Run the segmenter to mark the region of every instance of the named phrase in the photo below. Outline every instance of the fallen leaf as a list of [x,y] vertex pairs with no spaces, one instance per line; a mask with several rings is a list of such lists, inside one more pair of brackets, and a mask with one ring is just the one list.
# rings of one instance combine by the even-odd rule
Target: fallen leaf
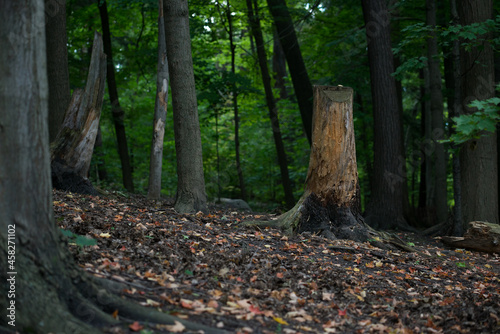
[[164,325],[165,329],[171,332],[178,333],[182,332],[187,328],[180,322],[175,320],[174,325]]
[[288,323],[286,321],[279,317],[273,317],[273,321],[274,320],[279,323],[283,325],[288,325]]
[[137,332],[143,329],[145,327],[141,325],[140,326],[139,322],[135,321],[133,324],[129,325],[129,327],[132,331]]

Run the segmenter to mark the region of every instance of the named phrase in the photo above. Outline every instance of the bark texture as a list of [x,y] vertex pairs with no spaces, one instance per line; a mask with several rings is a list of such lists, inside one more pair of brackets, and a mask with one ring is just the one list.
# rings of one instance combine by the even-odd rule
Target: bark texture
[[[445,222],[448,217],[447,184],[447,169],[445,155],[444,145],[438,141],[444,139],[444,125],[443,116],[444,108],[443,104],[442,83],[441,85],[442,78],[441,74],[437,40],[435,31],[431,31],[430,36],[427,41],[427,51],[429,75],[430,101],[431,125],[432,126],[431,137],[434,145],[433,160],[433,182],[435,187],[433,204],[435,208],[437,221],[438,223]],[[436,28],[436,21],[437,9],[436,0],[426,0],[426,7],[427,25],[434,29]]]
[[442,242],[451,247],[460,248],[465,248],[483,252],[496,253],[500,253],[500,225],[486,222],[475,221],[469,223],[469,228],[466,232],[463,237],[441,237]]
[[156,200],[160,198],[161,192],[161,180],[162,168],[163,146],[168,100],[168,66],[166,49],[165,30],[163,11],[163,0],[159,0],[158,37],[158,52],[157,75],[157,88],[153,126],[153,134],[150,159],[150,170],[148,192],[148,198]]
[[187,0],[164,0],[164,12],[166,32],[166,39],[168,62],[172,95],[175,143],[177,158],[177,173],[178,179],[175,209],[179,212],[191,213],[201,211],[207,211],[201,140],[194,77],[190,38],[188,5]]
[[[461,178],[463,200],[462,204],[463,218],[464,223],[472,221],[486,221],[499,224],[498,191],[497,146],[497,133],[484,137],[472,140],[463,145],[460,152]],[[469,52],[462,47],[460,53],[462,79],[461,84],[462,110],[465,114],[477,111],[467,105],[475,99],[481,100],[490,98],[494,96],[494,79],[493,50],[488,40],[490,36],[483,36],[477,41],[481,43],[480,47],[473,47]],[[465,0],[457,2],[461,25],[466,25],[487,20],[492,18],[493,10],[492,0]]]
[[305,190],[303,195],[294,208],[280,217],[279,222],[283,229],[291,233],[311,232],[320,234],[332,239],[350,239],[364,242],[376,234],[364,222],[360,210],[360,201],[353,120],[353,92],[351,88],[341,87],[314,86],[314,108],[312,145]]
[[390,31],[390,16],[384,0],[363,0],[362,3],[368,43],[368,54],[370,71],[374,118],[373,122],[374,130],[374,145],[373,186],[369,204],[366,211],[366,222],[374,227],[386,228],[401,228],[407,225],[404,216],[404,202],[409,200],[404,195],[404,186],[406,182],[405,159],[402,139],[402,116],[398,104],[396,84],[394,77],[391,75],[394,71],[393,53],[391,48]]
[[311,145],[312,127],[313,93],[312,85],[305,66],[296,34],[292,18],[291,17],[285,0],[267,0],[268,5],[278,32],[279,37],[288,65],[295,93],[299,106],[305,133]]
[[67,45],[66,22],[66,0],[45,0],[45,10],[46,22],[45,29],[47,38],[46,39],[47,66],[49,87],[49,139],[51,143],[54,140],[59,132],[63,121],[66,110],[70,102],[71,96],[69,80],[68,57]]
[[[240,150],[240,145],[239,124],[240,119],[239,117],[238,94],[238,90],[237,86],[236,81],[233,81],[232,86],[232,92],[234,119],[234,137],[235,149],[236,169],[237,171],[240,189],[240,197],[245,201],[247,200],[247,196],[243,173],[241,165]],[[231,60],[231,73],[233,74],[233,78],[236,78],[236,46],[234,43],[234,32],[232,14],[231,6],[228,0],[226,14],[228,25],[228,30],[230,46]]]
[[60,132],[52,144],[51,149],[52,182],[55,188],[81,193],[92,194],[97,194],[91,183],[87,178],[99,125],[100,116],[104,97],[106,74],[106,56],[103,52],[102,36],[96,32],[94,38],[91,61],[85,90],[77,89],[74,93]]
[[124,111],[120,105],[115,76],[115,71],[112,52],[112,48],[108,13],[106,0],[99,0],[98,5],[100,14],[103,33],[103,38],[104,52],[107,56],[107,76],[108,92],[111,103],[112,113],[117,139],[118,151],[120,158],[122,170],[123,186],[130,192],[134,191],[132,172],[132,166],[130,161],[129,152],[124,122]]
[[271,83],[271,78],[269,72],[268,63],[262,31],[258,14],[258,10],[256,0],[252,5],[252,0],[247,0],[247,7],[251,30],[256,42],[258,58],[265,92],[267,105],[271,122],[274,140],[276,148],[285,197],[285,201],[287,208],[293,207],[295,203],[288,170],[288,162],[284,145],[281,133],[276,103],[273,93]]

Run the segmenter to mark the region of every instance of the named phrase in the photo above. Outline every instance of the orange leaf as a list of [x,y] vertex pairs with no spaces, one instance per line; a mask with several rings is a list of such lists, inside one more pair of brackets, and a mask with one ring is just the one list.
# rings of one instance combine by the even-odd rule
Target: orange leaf
[[116,310],[112,313],[112,317],[116,319],[118,318],[118,313],[119,313],[118,309]]
[[193,309],[194,308],[192,304],[193,304],[193,301],[185,299],[181,299],[181,303],[182,307],[189,309]]
[[140,326],[139,322],[135,321],[133,324],[129,325],[129,327],[132,331],[136,332],[141,330],[145,327],[141,325]]
[[261,311],[258,307],[251,305],[250,304],[249,311],[255,314],[260,314],[265,313]]

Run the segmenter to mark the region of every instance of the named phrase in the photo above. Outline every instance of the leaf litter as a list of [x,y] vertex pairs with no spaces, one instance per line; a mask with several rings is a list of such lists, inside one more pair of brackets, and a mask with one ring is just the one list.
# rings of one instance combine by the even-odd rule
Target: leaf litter
[[[348,240],[330,240],[308,233],[289,237],[275,229],[261,229],[240,224],[245,221],[274,219],[277,215],[230,211],[213,206],[208,214],[185,215],[176,213],[171,204],[167,202],[156,205],[142,196],[111,198],[87,196],[54,191],[54,205],[56,220],[60,227],[77,235],[95,239],[98,245],[82,246],[70,242],[69,246],[79,265],[90,274],[123,284],[120,293],[141,305],[233,333],[463,333],[500,333],[500,256],[459,249],[446,249],[438,241],[413,234],[398,233],[419,252],[413,253],[382,250],[367,243],[358,243]],[[132,333],[138,331],[145,333],[188,333],[181,323],[170,325],[135,322],[131,324],[124,320],[123,325],[107,330],[114,333]]]

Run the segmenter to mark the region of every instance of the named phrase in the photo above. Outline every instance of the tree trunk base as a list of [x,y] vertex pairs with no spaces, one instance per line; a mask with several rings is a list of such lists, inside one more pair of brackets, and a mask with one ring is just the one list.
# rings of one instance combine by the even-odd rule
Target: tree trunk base
[[390,250],[402,250],[410,252],[416,252],[416,250],[409,246],[402,240],[394,234],[375,230],[364,222],[363,217],[359,214],[353,212],[349,207],[341,207],[333,205],[327,206],[323,205],[317,196],[313,194],[307,195],[305,193],[293,208],[280,216],[277,220],[261,222],[250,221],[245,224],[258,227],[268,227],[280,229],[287,235],[295,235],[307,232],[322,236],[327,239],[333,240],[342,239],[352,240],[358,242],[368,242],[373,246],[383,249]]
[[[15,330],[25,333],[29,332],[38,333],[75,333],[80,334],[99,333],[103,330],[118,326],[123,328],[135,320],[145,323],[153,324],[174,325],[176,321],[182,323],[187,330],[216,334],[226,332],[222,330],[191,322],[160,312],[155,309],[141,306],[120,296],[124,286],[120,284],[114,284],[104,279],[96,278],[82,271],[74,262],[62,243],[58,243],[60,250],[60,258],[54,263],[38,263],[36,266],[30,256],[19,256],[16,263],[17,268],[23,268],[22,275],[17,276],[16,287],[16,307],[18,315],[15,319]],[[119,319],[112,316],[113,312],[118,312]],[[0,259],[6,261],[5,257],[0,256]],[[0,302],[3,308],[5,303]]]
[[90,180],[81,176],[75,172],[72,168],[67,166],[64,162],[59,159],[54,159],[51,163],[52,186],[56,189],[73,192],[74,193],[86,194],[95,196],[99,194],[92,184]]

